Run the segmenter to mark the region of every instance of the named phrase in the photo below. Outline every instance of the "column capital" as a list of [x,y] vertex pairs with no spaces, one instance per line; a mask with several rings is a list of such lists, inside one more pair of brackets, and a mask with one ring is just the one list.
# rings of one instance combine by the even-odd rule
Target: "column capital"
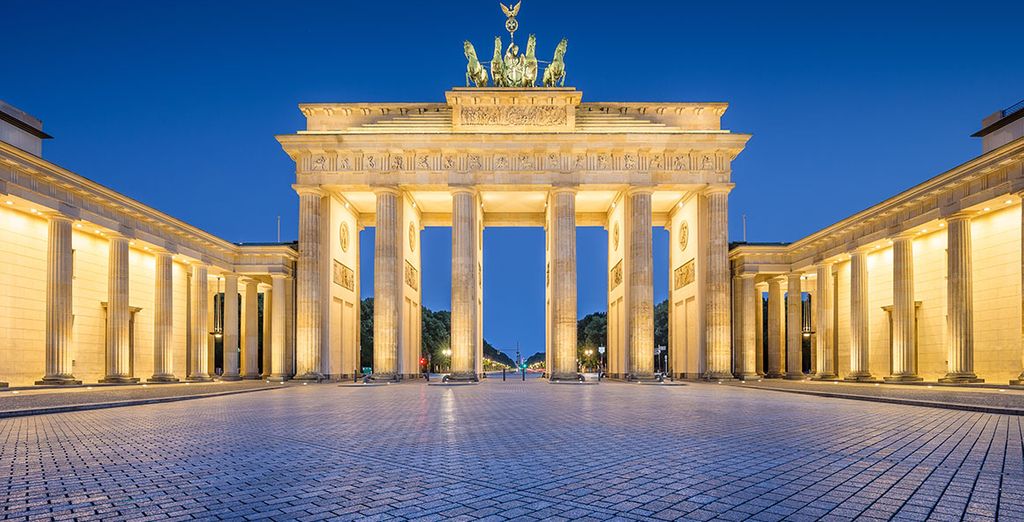
[[271,273],[270,276],[272,280],[284,280],[286,281],[292,277],[286,274]]
[[710,184],[705,187],[702,192],[706,196],[714,194],[728,194],[733,189],[735,185],[730,183],[726,183],[724,184]]
[[743,280],[756,278],[757,274],[753,273],[741,273],[734,276],[736,277]]
[[76,218],[68,215],[59,211],[44,211],[39,213],[41,215],[50,221],[63,221],[72,222],[76,221]]
[[625,196],[630,196],[638,194],[653,194],[654,190],[654,186],[637,186],[629,188],[625,192]]
[[386,194],[392,194],[396,196],[400,196],[401,192],[398,186],[390,185],[381,185],[372,187],[372,191],[375,195]]
[[968,221],[979,213],[977,211],[969,210],[959,210],[945,217],[947,222],[960,221]]
[[308,195],[314,195],[322,197],[328,194],[322,189],[319,185],[315,186],[311,185],[293,185],[292,187],[299,196]]
[[894,243],[898,241],[908,240],[912,241],[918,234],[916,230],[907,230],[894,234],[891,238],[892,242]]
[[174,255],[174,253],[162,247],[154,245],[148,247],[148,252],[152,254],[157,257],[164,256],[170,257]]
[[554,185],[549,191],[551,194],[566,193],[576,194],[578,191],[578,185]]
[[449,185],[449,192],[453,195],[460,193],[468,193],[475,196],[479,193],[475,186],[469,185]]

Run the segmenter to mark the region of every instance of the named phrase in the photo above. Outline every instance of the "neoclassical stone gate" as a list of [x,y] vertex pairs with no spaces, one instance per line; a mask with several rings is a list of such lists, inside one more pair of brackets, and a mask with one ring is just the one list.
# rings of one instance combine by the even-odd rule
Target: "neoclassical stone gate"
[[329,103],[301,105],[307,129],[277,138],[296,165],[295,189],[301,198],[297,295],[297,378],[350,377],[359,365],[359,273],[358,230],[375,226],[374,279],[374,372],[377,379],[410,378],[419,375],[421,279],[419,236],[425,226],[452,226],[452,377],[473,380],[482,372],[482,232],[485,227],[536,226],[546,229],[546,348],[550,376],[559,380],[576,377],[576,226],[604,226],[608,231],[608,373],[614,377],[643,380],[654,377],[652,226],[665,226],[671,237],[669,273],[656,277],[669,277],[670,370],[675,376],[723,378],[731,377],[730,287],[727,219],[732,160],[742,151],[750,135],[733,133],[720,127],[726,103],[581,103],[582,93],[572,88],[456,88],[446,93],[446,103]]

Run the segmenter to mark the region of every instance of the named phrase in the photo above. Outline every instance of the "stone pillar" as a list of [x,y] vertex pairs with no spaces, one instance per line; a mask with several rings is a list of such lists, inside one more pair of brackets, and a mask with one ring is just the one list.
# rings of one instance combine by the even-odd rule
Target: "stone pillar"
[[756,330],[759,326],[756,320],[758,315],[755,309],[760,305],[756,288],[754,274],[743,274],[737,276],[740,296],[739,318],[740,324],[740,341],[742,366],[737,372],[740,379],[745,380],[758,378],[756,367],[757,350],[756,341]]
[[905,234],[893,238],[893,297],[892,320],[892,375],[885,377],[885,381],[894,382],[921,381],[916,372],[916,344],[915,333],[916,327],[914,291],[913,254],[913,234]]
[[817,277],[817,305],[815,309],[817,316],[817,344],[816,348],[818,352],[816,374],[816,378],[820,380],[829,380],[837,378],[834,341],[834,289],[832,273],[832,263],[824,262],[816,265]]
[[242,361],[242,379],[259,379],[259,334],[258,311],[258,281],[253,279],[246,279],[243,312],[243,342],[241,355]]
[[453,191],[452,238],[452,279],[451,334],[450,338],[451,364],[450,379],[473,381],[477,380],[476,344],[478,323],[478,302],[477,291],[479,287],[477,264],[479,229],[476,192],[467,188],[460,188]]
[[[1020,244],[1022,254],[1021,255],[1021,269],[1022,276],[1021,293],[1022,301],[1021,305],[1022,317],[1022,339],[1024,339],[1024,200],[1022,200],[1020,208],[1021,216],[1021,230],[1022,234]],[[1013,385],[1024,386],[1024,371],[1017,377],[1019,378],[1009,381]],[[1022,350],[1022,366],[1024,366],[1024,350]],[[1024,193],[1018,193],[1018,196],[1024,197]]]
[[263,351],[261,359],[262,369],[260,373],[260,378],[269,378],[271,374],[272,360],[272,347],[273,329],[272,312],[274,304],[273,301],[276,296],[273,292],[271,286],[264,286],[263,297]]
[[158,250],[154,253],[156,264],[155,272],[154,309],[154,374],[148,380],[152,382],[177,382],[178,380],[174,375],[173,360],[174,362],[173,341],[174,324],[173,317],[173,261],[171,252]]
[[867,251],[860,249],[851,253],[850,264],[850,372],[845,380],[862,381],[874,380],[869,369],[869,326],[867,257]]
[[399,378],[399,347],[402,301],[403,281],[400,275],[403,269],[401,217],[401,196],[396,188],[380,188],[375,190],[376,198],[375,250],[374,273],[374,322],[373,379],[378,380],[395,380]]
[[211,380],[209,365],[209,352],[208,297],[208,268],[204,265],[197,263],[192,265],[191,285],[190,322],[191,326],[190,337],[191,352],[187,380],[193,382],[206,382]]
[[728,195],[732,185],[716,185],[708,188],[706,192],[708,202],[709,224],[707,283],[708,294],[707,323],[707,378],[719,380],[732,378],[731,369],[731,352],[732,344],[731,335],[729,267],[728,258]]
[[785,332],[783,324],[783,312],[784,306],[781,285],[783,277],[775,277],[769,280],[768,303],[768,340],[767,344],[768,356],[768,366],[766,378],[780,378],[784,376],[782,369],[783,361],[783,352],[785,348]]
[[974,374],[972,260],[971,241],[971,212],[959,212],[947,217],[947,323],[948,367],[946,376],[938,381],[949,383],[971,383],[984,382]]
[[628,311],[630,315],[629,328],[629,367],[627,375],[630,380],[654,380],[653,291],[652,220],[652,190],[644,188],[631,190],[626,196],[629,219],[628,233],[630,237],[628,255],[629,287]]
[[803,342],[802,319],[802,282],[800,273],[789,273],[787,277],[787,292],[786,349],[786,379],[795,380],[805,379],[802,368],[802,346]]
[[755,284],[754,306],[755,344],[755,358],[756,371],[759,376],[765,375],[766,371],[764,367],[765,332],[764,331],[764,302],[763,293],[767,290],[767,286],[764,282]]
[[552,366],[549,370],[551,380],[576,380],[578,371],[577,360],[577,319],[576,250],[575,189],[567,188],[556,188],[551,193],[549,200],[551,247],[551,272],[550,276],[553,337],[552,338]]
[[225,273],[224,278],[224,294],[222,310],[222,324],[223,368],[220,380],[229,381],[236,381],[241,379],[240,372],[240,335],[238,275],[233,273]]
[[131,375],[130,329],[131,312],[129,306],[129,238],[113,234],[109,239],[108,270],[108,293],[106,323],[106,376],[99,382],[106,383],[133,383],[139,380]]
[[48,237],[46,290],[45,373],[42,379],[35,383],[41,385],[75,385],[82,383],[73,376],[71,345],[73,272],[72,261],[72,218],[55,212],[48,215]]
[[319,380],[323,378],[321,371],[321,330],[322,326],[321,305],[321,278],[320,253],[321,221],[320,216],[321,200],[324,196],[323,191],[315,187],[298,187],[296,190],[300,198],[299,221],[299,246],[296,327],[296,380]]
[[[274,296],[271,311],[272,316],[271,361],[270,380],[280,382],[288,380],[287,319],[288,312],[287,291],[290,281],[287,276],[278,274],[271,275],[272,283],[272,292]],[[264,310],[266,315],[266,307]]]

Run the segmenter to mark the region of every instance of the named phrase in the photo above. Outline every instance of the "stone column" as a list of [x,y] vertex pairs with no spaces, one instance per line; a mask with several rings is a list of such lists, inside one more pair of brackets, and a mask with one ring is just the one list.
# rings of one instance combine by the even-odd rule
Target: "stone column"
[[758,292],[756,288],[754,274],[743,274],[738,276],[740,291],[740,343],[742,355],[742,368],[738,370],[738,377],[744,380],[760,378],[756,370],[757,349],[756,342],[757,337],[756,331],[759,326],[757,320],[757,309],[760,305]]
[[240,372],[240,335],[239,300],[238,284],[239,276],[233,273],[225,273],[224,278],[224,294],[222,310],[222,323],[223,369],[220,380],[229,381],[236,381],[241,379]]
[[208,305],[208,269],[206,265],[197,263],[192,265],[191,283],[190,324],[190,364],[186,381],[197,382],[206,382],[212,380],[209,371],[209,330],[207,309]]
[[321,223],[320,214],[321,200],[324,196],[323,191],[316,187],[298,187],[296,190],[300,198],[299,221],[299,245],[296,328],[296,380],[319,380],[323,378],[321,371],[321,283],[320,249]]
[[453,191],[452,238],[452,298],[450,347],[451,351],[451,364],[450,379],[473,381],[477,380],[476,344],[478,321],[477,291],[479,284],[478,280],[477,259],[479,229],[476,192],[467,188],[460,188]]
[[959,212],[947,217],[947,323],[948,367],[946,376],[938,381],[950,383],[971,383],[984,382],[974,374],[972,260],[971,241],[971,212]]
[[109,239],[108,272],[108,293],[106,327],[106,376],[99,382],[106,383],[133,383],[139,380],[131,375],[130,328],[131,313],[129,306],[129,238],[113,234]]
[[271,374],[272,360],[272,347],[273,329],[272,312],[274,304],[273,299],[277,296],[272,292],[272,286],[264,286],[263,297],[263,351],[261,360],[262,368],[260,375],[261,378],[269,378]]
[[626,196],[629,219],[628,233],[630,237],[628,253],[629,285],[628,311],[630,315],[629,328],[629,360],[628,379],[633,380],[654,380],[653,295],[652,219],[652,190],[647,188],[629,190]]
[[549,211],[551,215],[551,272],[550,276],[553,325],[552,347],[553,351],[552,366],[550,370],[550,380],[576,380],[578,371],[577,360],[577,317],[576,252],[575,189],[567,188],[556,188],[551,193]]
[[400,275],[403,269],[403,257],[401,221],[401,195],[396,188],[379,188],[375,190],[376,198],[375,250],[374,271],[374,325],[373,376],[374,380],[397,380],[399,376],[398,371],[399,343],[402,302],[403,280]]
[[846,376],[846,380],[860,381],[873,380],[869,367],[869,326],[867,257],[866,251],[860,249],[851,253],[850,265],[850,373]]
[[885,377],[885,381],[894,382],[921,381],[916,372],[915,305],[914,292],[913,251],[913,234],[904,234],[893,238],[893,297],[892,320],[892,375]]
[[[1021,260],[1021,269],[1022,276],[1021,287],[1022,291],[1021,293],[1022,301],[1021,305],[1022,313],[1022,319],[1024,319],[1024,200],[1022,200],[1020,208],[1021,216],[1021,230],[1022,234],[1020,244],[1022,253]],[[1019,378],[1009,381],[1013,385],[1024,386],[1024,371],[1017,377]],[[1024,321],[1022,321],[1022,334],[1021,336],[1024,340]],[[1024,350],[1022,350],[1022,366],[1024,366]],[[1018,193],[1018,196],[1024,197],[1024,193]]]
[[[287,318],[288,308],[286,296],[287,292],[286,288],[291,283],[286,275],[272,274],[272,293],[274,297],[271,310],[271,318],[272,322],[270,380],[280,382],[288,380],[289,376],[287,372]],[[264,310],[266,321],[266,306]]]
[[766,378],[780,378],[784,376],[782,369],[783,361],[782,355],[785,347],[785,333],[783,323],[783,312],[784,306],[781,285],[783,277],[775,277],[769,280],[768,301],[768,340],[767,344],[768,356],[768,368],[766,374]]
[[786,350],[786,379],[795,380],[805,379],[802,368],[802,346],[803,342],[802,319],[802,282],[800,273],[789,273],[787,277],[787,291]]
[[755,340],[756,362],[757,372],[759,376],[764,376],[767,370],[764,366],[765,334],[765,326],[764,294],[768,288],[767,282],[755,283]]
[[719,380],[732,378],[731,369],[731,351],[732,345],[730,323],[730,314],[728,246],[728,196],[732,185],[716,185],[708,188],[706,192],[708,201],[709,227],[707,282],[708,295],[707,322],[707,378]]
[[817,365],[816,378],[820,380],[828,380],[837,378],[834,344],[834,292],[832,272],[832,263],[823,262],[816,265],[817,277],[817,305],[815,309],[817,314]]
[[258,281],[253,279],[246,279],[243,313],[244,317],[242,356],[242,379],[259,379],[259,334],[258,311]]
[[42,380],[35,382],[40,385],[75,385],[82,383],[73,376],[71,345],[73,269],[72,264],[72,219],[62,214],[54,213],[48,215],[48,237],[46,290],[45,373]]
[[155,275],[154,306],[154,374],[148,380],[152,382],[177,382],[178,380],[174,375],[174,369],[173,334],[174,330],[173,311],[173,261],[171,252],[156,250],[154,254],[156,263]]

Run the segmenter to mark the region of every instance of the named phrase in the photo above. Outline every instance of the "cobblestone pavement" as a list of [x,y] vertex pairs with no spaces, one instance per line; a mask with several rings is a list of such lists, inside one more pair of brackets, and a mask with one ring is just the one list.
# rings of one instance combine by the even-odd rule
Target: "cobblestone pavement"
[[1024,389],[1007,387],[1002,389],[985,388],[956,387],[945,385],[932,385],[916,384],[910,385],[804,381],[795,381],[780,379],[766,379],[762,381],[748,381],[744,386],[751,387],[774,388],[789,390],[845,394],[955,404],[969,406],[991,407],[1024,410]]
[[675,519],[766,520],[935,519],[1024,520],[1024,465],[1021,417],[762,392],[715,384],[662,387],[605,383],[595,386],[553,385],[533,379],[457,387],[405,384],[361,389],[330,384],[285,387],[281,390],[161,404],[0,420],[0,487],[5,500],[0,517],[97,520],[218,518],[335,519]]
[[228,392],[270,387],[277,384],[268,384],[264,381],[240,381],[238,382],[226,382],[109,386],[84,386],[78,387],[8,390],[0,391],[0,412],[7,412],[19,410],[128,401],[144,400]]

